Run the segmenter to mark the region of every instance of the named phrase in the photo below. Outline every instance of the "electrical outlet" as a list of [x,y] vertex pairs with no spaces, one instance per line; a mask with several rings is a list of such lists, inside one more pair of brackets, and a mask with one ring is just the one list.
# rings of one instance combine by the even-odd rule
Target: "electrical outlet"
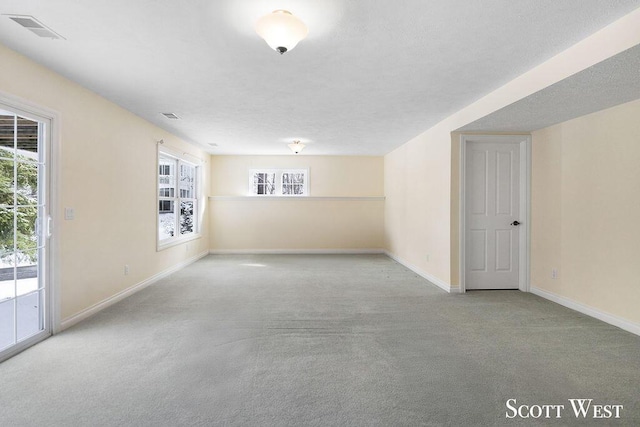
[[557,279],[558,277],[558,270],[554,268],[553,270],[552,268],[551,274],[551,278],[553,279]]
[[185,251],[188,252],[189,250],[189,246],[188,242],[185,246]]
[[125,265],[124,268],[124,275],[129,275],[129,270],[130,272],[129,265]]
[[426,261],[429,262],[430,262],[430,254],[427,254],[426,257]]

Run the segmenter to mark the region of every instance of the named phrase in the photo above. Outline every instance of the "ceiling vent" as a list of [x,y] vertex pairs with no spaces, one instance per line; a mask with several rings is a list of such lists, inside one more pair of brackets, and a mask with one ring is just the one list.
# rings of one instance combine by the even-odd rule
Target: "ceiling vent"
[[166,118],[171,119],[179,119],[179,118],[176,114],[172,113],[160,113],[163,114]]
[[35,34],[40,37],[54,39],[66,39],[60,35],[43,24],[31,16],[25,15],[6,15],[12,20]]

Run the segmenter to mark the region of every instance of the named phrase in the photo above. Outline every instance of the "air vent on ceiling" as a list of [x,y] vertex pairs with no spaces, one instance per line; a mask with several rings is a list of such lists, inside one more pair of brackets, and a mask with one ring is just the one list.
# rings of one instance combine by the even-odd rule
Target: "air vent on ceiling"
[[57,39],[66,39],[60,35],[40,22],[32,16],[24,15],[6,15],[10,19],[32,32],[40,37],[46,38]]
[[179,118],[176,114],[172,113],[160,113],[163,114],[166,118],[171,119],[179,119]]

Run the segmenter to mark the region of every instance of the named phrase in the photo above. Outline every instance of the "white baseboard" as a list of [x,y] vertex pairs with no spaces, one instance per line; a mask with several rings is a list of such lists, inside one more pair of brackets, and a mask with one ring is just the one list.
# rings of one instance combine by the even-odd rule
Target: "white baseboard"
[[119,292],[114,295],[87,308],[76,314],[61,321],[60,328],[57,332],[60,332],[86,319],[104,309],[126,298],[173,273],[178,271],[204,257],[208,255],[207,250],[174,266],[144,280],[126,289]]
[[564,306],[571,309],[592,317],[637,335],[640,335],[640,324],[634,323],[622,318],[602,311],[593,307],[582,304],[568,298],[531,286],[530,292],[541,297]]
[[213,255],[246,254],[246,255],[255,254],[383,254],[386,252],[382,249],[374,248],[365,248],[361,249],[222,249],[210,250],[209,253]]
[[459,287],[452,287],[451,285],[424,271],[414,265],[409,263],[393,254],[387,251],[383,252],[389,257],[412,271],[445,291],[449,293],[459,293]]

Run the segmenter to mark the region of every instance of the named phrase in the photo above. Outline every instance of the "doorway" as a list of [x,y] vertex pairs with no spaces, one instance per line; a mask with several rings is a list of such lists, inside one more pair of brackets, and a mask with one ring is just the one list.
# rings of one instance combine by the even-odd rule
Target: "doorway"
[[488,289],[518,289],[528,292],[529,259],[530,141],[530,137],[526,135],[461,135],[460,252],[460,291]]
[[51,335],[53,328],[52,322],[50,250],[51,225],[50,206],[51,135],[52,119],[38,115],[0,101],[0,318],[0,361]]

